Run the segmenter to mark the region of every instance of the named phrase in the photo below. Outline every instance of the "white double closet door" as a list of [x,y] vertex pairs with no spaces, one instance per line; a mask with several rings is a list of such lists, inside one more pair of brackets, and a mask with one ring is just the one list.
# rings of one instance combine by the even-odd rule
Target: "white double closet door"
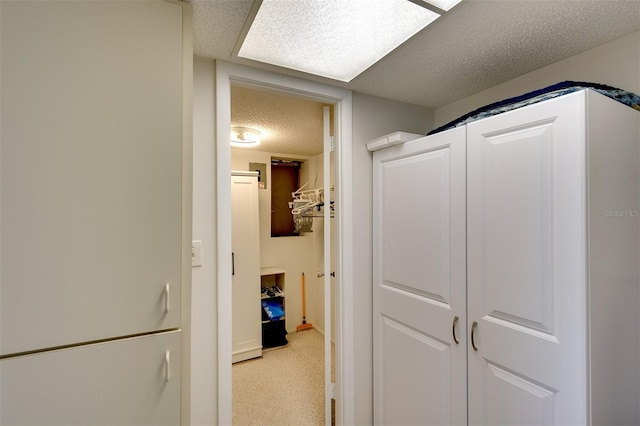
[[[374,415],[376,424],[450,425],[455,424],[589,424],[588,357],[587,214],[585,115],[586,95],[578,93],[376,152],[374,156]],[[637,117],[633,137],[620,128],[605,142],[613,144],[625,139],[637,143]],[[636,317],[630,316],[628,352],[637,354]],[[637,265],[629,265],[628,273],[636,277],[635,290],[630,292],[629,308],[637,307]],[[619,200],[637,200],[637,183],[626,192],[616,186]],[[623,173],[637,173],[637,146],[626,156],[636,163]],[[637,228],[630,228],[629,250],[637,250]],[[615,175],[617,169],[600,162],[600,171]],[[599,207],[593,209],[592,232],[596,230]],[[616,281],[601,286],[609,299],[614,291],[605,288]],[[593,387],[610,380],[605,372]],[[617,113],[627,114],[623,106],[612,105]],[[615,102],[594,97],[593,104]],[[632,356],[630,375],[638,371]],[[589,179],[593,187],[602,174]],[[594,237],[590,246],[593,251],[599,242]],[[591,306],[593,324],[596,308]],[[592,277],[592,290],[598,285]]]

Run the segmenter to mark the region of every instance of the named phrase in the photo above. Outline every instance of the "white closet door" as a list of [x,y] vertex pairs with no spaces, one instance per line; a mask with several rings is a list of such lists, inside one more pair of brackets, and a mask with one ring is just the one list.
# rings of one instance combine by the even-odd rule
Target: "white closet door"
[[0,360],[0,424],[5,425],[161,425],[180,425],[180,389],[181,371],[180,332],[170,332],[33,354]]
[[259,218],[259,204],[257,180],[257,175],[249,176],[242,176],[232,175],[232,246],[233,266],[232,289],[232,363],[261,356],[262,352],[261,305]]
[[469,347],[469,423],[476,425],[548,425],[587,424],[587,400],[585,236],[586,224],[584,110],[585,96],[584,91],[468,124],[468,326],[477,351]]
[[403,424],[426,425],[466,424],[466,321],[465,278],[465,128],[460,128],[374,153],[374,299],[373,314],[374,336],[374,420],[376,424],[397,425]]
[[2,122],[0,172],[1,238],[0,351],[2,355],[86,341],[180,327],[180,310],[182,194],[182,6],[164,1],[115,2],[111,1],[1,1],[0,5]]

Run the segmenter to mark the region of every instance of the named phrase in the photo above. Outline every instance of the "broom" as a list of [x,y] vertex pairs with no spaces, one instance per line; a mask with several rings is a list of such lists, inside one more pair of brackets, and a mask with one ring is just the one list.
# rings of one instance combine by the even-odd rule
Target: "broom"
[[313,328],[312,324],[306,322],[306,310],[305,287],[305,276],[303,272],[302,274],[302,309],[303,317],[302,324],[298,325],[296,331],[297,329],[297,332],[310,329]]

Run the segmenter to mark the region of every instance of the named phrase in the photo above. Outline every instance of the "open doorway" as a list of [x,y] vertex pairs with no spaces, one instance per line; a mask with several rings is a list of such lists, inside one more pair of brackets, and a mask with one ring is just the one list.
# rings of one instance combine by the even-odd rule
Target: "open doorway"
[[[325,108],[332,104],[263,88],[234,83],[231,87],[231,127],[260,133],[261,142],[258,146],[231,147],[231,169],[242,174],[258,172],[253,179],[258,191],[250,192],[243,188],[241,197],[258,197],[258,223],[236,227],[247,209],[245,199],[231,204],[241,211],[232,211],[234,256],[239,257],[238,249],[257,258],[261,277],[243,279],[234,274],[233,291],[233,315],[232,358],[236,362],[233,367],[233,424],[326,424],[325,393],[325,367],[332,370],[331,382],[335,382],[335,356],[333,351],[325,352],[324,337],[329,326],[330,336],[335,336],[335,279],[330,279],[330,292],[325,294],[324,286],[325,250],[325,228],[329,237],[329,269],[335,272],[335,227],[331,218],[334,204],[335,164],[332,150],[325,151],[325,132],[332,133],[330,107],[327,114],[328,122],[325,130]],[[245,331],[257,332],[254,311],[262,307],[261,330],[263,352],[255,351],[252,337]],[[259,250],[251,246],[251,234],[246,227],[254,227],[259,237]],[[325,321],[325,297],[330,299],[331,315],[327,325]],[[248,296],[242,286],[253,289]],[[255,301],[261,289],[260,302]]]
[[[351,164],[352,114],[352,96],[350,91],[309,81],[217,61],[216,66],[215,89],[216,145],[215,160],[216,164],[215,187],[216,205],[215,209],[217,249],[216,253],[217,379],[217,411],[219,424],[232,424],[231,313],[231,279],[232,269],[230,195],[231,179],[231,150],[228,142],[231,124],[231,84],[235,82],[297,95],[327,103],[333,103],[336,117],[335,128],[337,142],[335,146],[336,202],[338,206],[335,219],[337,248],[335,273],[336,293],[336,360],[337,380],[335,390],[336,408],[336,424],[350,424],[354,423],[355,389],[354,330],[354,297],[351,285],[353,278],[353,243],[352,228],[353,220]],[[330,411],[325,418],[330,419]]]

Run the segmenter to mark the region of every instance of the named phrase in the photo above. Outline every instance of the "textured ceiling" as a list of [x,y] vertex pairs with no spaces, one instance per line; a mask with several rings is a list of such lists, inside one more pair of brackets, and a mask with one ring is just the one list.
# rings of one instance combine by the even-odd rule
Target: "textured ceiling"
[[[465,0],[446,14],[350,82],[345,83],[233,56],[233,52],[253,5],[253,0],[186,0],[194,5],[194,54],[277,72],[350,89],[362,93],[433,108],[461,99],[524,74],[618,38],[640,29],[640,0]],[[305,139],[303,134],[297,140]]]
[[323,152],[323,110],[324,104],[314,101],[280,93],[234,85],[231,90],[231,126],[249,127],[260,131],[262,135],[260,145],[251,149],[280,154],[291,154],[309,156],[313,156]]

